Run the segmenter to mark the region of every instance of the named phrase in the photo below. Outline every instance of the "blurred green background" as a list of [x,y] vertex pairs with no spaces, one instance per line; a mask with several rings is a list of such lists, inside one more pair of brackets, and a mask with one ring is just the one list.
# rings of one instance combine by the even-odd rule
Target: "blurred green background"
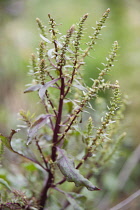
[[[40,38],[35,19],[38,17],[47,25],[48,21],[48,13],[50,13],[55,19],[57,23],[63,23],[59,27],[61,32],[65,33],[73,23],[78,22],[80,17],[86,13],[90,13],[87,22],[86,22],[87,34],[92,32],[91,27],[100,19],[102,14],[107,8],[111,9],[110,17],[106,23],[106,27],[102,31],[102,40],[99,40],[95,48],[95,51],[92,52],[93,59],[89,58],[87,60],[85,75],[86,82],[90,82],[91,77],[96,78],[98,71],[96,67],[102,67],[101,63],[104,62],[112,45],[113,41],[118,40],[120,48],[118,55],[118,62],[116,62],[110,77],[112,81],[119,80],[123,92],[129,96],[127,109],[125,115],[125,130],[128,134],[121,149],[122,153],[121,157],[114,167],[115,174],[111,170],[104,177],[104,182],[106,187],[109,191],[115,180],[119,176],[121,184],[126,176],[126,180],[120,189],[115,191],[112,206],[129,196],[137,190],[140,183],[139,179],[140,171],[138,163],[140,156],[139,135],[140,137],[140,75],[140,0],[53,0],[0,0],[1,26],[1,38],[0,42],[1,46],[0,51],[1,56],[0,59],[1,66],[0,67],[0,132],[4,134],[9,134],[11,126],[13,129],[17,123],[17,113],[20,109],[31,110],[32,112],[34,99],[32,96],[24,95],[25,84],[30,83],[30,79],[27,75],[28,71],[29,59],[32,52],[36,52]],[[111,195],[109,193],[104,195],[101,204],[97,209],[105,209],[101,206],[109,205]],[[137,199],[131,203],[132,207],[128,209],[137,209]],[[126,170],[124,174],[122,173],[126,166]]]

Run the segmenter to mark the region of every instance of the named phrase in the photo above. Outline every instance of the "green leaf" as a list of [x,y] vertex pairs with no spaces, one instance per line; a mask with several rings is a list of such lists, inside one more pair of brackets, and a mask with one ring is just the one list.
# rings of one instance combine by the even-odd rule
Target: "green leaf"
[[45,93],[48,87],[52,86],[55,82],[56,83],[57,80],[59,80],[59,78],[52,80],[46,83],[40,88],[39,92],[39,96],[42,100],[45,96]]
[[11,190],[10,186],[9,185],[4,179],[0,178],[0,184],[4,185],[7,189]]
[[0,135],[0,139],[4,145],[5,146],[11,151],[21,156],[22,157],[26,158],[31,161],[41,166],[42,168],[42,165],[38,162],[39,161],[33,158],[28,157],[14,150],[12,146],[11,147],[11,142],[13,135],[19,131],[19,129],[15,130],[11,130],[10,136],[8,137],[6,137],[1,134]]
[[13,151],[12,147],[11,146],[11,139],[8,137],[6,137],[1,134],[0,133],[0,138],[2,142],[4,145],[5,146],[10,150]]
[[43,85],[40,84],[32,86],[28,88],[23,92],[26,93],[31,92],[39,90],[42,86]]
[[30,143],[35,136],[39,129],[43,127],[43,126],[47,124],[48,118],[52,116],[53,115],[48,114],[48,115],[43,114],[38,117],[40,118],[36,118],[38,119],[33,123],[28,132],[28,138],[27,145]]
[[4,144],[1,140],[0,143],[0,163],[1,165],[2,156],[4,153]]
[[6,137],[1,134],[0,133],[0,138],[3,144],[9,149],[11,149],[11,147],[8,137]]
[[95,186],[88,180],[82,176],[79,172],[79,170],[78,170],[74,167],[74,163],[72,159],[68,158],[68,157],[65,150],[61,149],[57,147],[58,156],[57,160],[57,164],[61,172],[69,182],[74,182],[76,187],[85,186],[88,190],[92,191],[97,190],[101,190]]

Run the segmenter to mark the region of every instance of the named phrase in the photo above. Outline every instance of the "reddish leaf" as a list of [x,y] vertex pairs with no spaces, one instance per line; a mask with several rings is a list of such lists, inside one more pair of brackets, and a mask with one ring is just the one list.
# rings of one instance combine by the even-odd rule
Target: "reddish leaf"
[[55,83],[57,83],[55,82],[59,80],[59,78],[56,79],[52,80],[46,83],[44,83],[46,84],[42,86],[39,91],[39,96],[42,100],[45,96],[45,93],[48,87],[50,87]]
[[33,123],[28,132],[28,138],[27,145],[30,143],[35,136],[39,129],[43,127],[43,126],[47,124],[48,118],[52,116],[53,115],[48,115],[50,114],[46,115],[42,115]]

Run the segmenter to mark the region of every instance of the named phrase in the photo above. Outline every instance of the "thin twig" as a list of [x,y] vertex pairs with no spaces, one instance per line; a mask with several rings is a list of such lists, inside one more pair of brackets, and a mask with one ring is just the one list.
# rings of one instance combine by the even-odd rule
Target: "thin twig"
[[46,161],[42,150],[39,144],[39,142],[36,138],[36,145],[38,149],[39,153],[40,151],[41,157],[46,167],[46,171],[50,171],[48,169],[48,165]]
[[56,117],[57,115],[57,113],[53,104],[48,94],[48,91],[46,89],[46,96],[48,100],[48,101],[50,104],[55,115]]
[[66,134],[70,129],[74,122],[78,116],[78,115],[82,110],[85,104],[81,104],[80,108],[78,109],[77,110],[75,114],[74,114],[72,119],[70,123],[69,123],[67,128],[66,128],[64,132],[60,138],[56,143],[57,144],[64,138]]
[[116,210],[125,209],[123,208],[135,199],[140,196],[140,189],[138,190],[126,199],[121,202],[115,206],[110,209],[111,210]]
[[66,180],[66,178],[63,178],[62,180],[57,183],[56,184],[56,185],[60,185],[64,183]]
[[[52,80],[54,80],[55,79],[47,69],[45,69],[45,70],[47,74],[50,78]],[[60,90],[60,88],[57,82],[55,84]],[[48,60],[49,60],[49,59],[48,58]]]
[[[48,108],[46,104],[44,98],[42,101],[43,106],[44,105],[46,112],[47,113],[49,113]],[[53,123],[51,117],[49,118],[52,130],[53,130]]]
[[140,144],[134,151],[132,154],[127,160],[119,174],[118,179],[119,184],[118,187],[119,189],[123,189],[123,188],[125,185],[130,175],[135,167],[138,163],[140,159]]
[[53,66],[57,71],[58,68],[51,60],[48,56],[48,61],[50,62],[51,66]]

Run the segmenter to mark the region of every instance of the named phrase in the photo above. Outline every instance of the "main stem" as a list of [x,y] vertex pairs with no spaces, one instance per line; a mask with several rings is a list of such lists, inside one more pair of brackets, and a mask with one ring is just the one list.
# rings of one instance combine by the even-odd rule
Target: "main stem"
[[[59,104],[57,117],[54,131],[53,139],[53,143],[55,146],[56,141],[57,143],[59,133],[60,131],[60,126],[62,115],[63,106],[64,94],[64,79],[62,76],[61,81],[61,86],[60,95]],[[53,163],[56,159],[56,148],[54,145],[52,148],[52,156],[51,156]]]
[[39,210],[44,210],[45,205],[47,200],[47,193],[50,187],[51,187],[53,175],[50,170],[48,177],[42,190],[40,195],[40,199],[38,205],[39,203]]
[[[53,137],[53,140],[52,141],[54,145],[56,141],[57,142],[58,139],[58,135],[60,131],[60,126],[62,115],[63,106],[64,94],[64,90],[65,86],[64,81],[64,79],[61,75],[61,83],[60,96],[59,103],[58,112],[55,125]],[[44,186],[41,192],[40,197],[39,203],[40,209],[38,210],[44,210],[45,205],[47,201],[47,194],[49,189],[52,185],[54,181],[54,174],[53,174],[51,169],[51,165],[50,164],[50,169],[48,175],[48,177]],[[52,162],[55,162],[57,155],[57,150],[55,146],[52,146],[52,151],[51,158]]]

